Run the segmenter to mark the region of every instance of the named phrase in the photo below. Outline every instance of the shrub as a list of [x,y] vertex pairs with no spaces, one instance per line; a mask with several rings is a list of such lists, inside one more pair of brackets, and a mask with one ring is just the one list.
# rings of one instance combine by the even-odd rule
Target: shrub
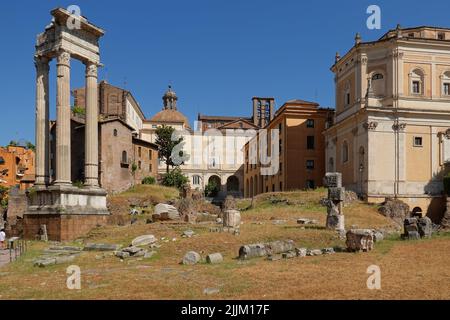
[[215,181],[209,181],[205,188],[205,196],[210,197],[214,197],[218,194],[219,190],[219,187]]
[[162,184],[162,185],[170,187],[175,187],[179,189],[181,189],[187,184],[189,180],[188,179],[181,171],[178,167],[163,175]]
[[445,177],[444,175],[443,181],[445,194],[448,196],[450,196],[450,173],[448,173]]
[[147,185],[151,185],[155,184],[156,180],[154,177],[150,176],[143,178],[142,183],[143,184]]
[[81,189],[81,187],[82,189],[84,185],[83,181],[79,180],[77,180],[72,183],[73,186]]
[[74,106],[72,109],[73,114],[80,116],[86,115],[85,114],[85,109],[82,107],[78,106]]
[[6,208],[8,205],[8,188],[0,185],[0,207],[2,208]]

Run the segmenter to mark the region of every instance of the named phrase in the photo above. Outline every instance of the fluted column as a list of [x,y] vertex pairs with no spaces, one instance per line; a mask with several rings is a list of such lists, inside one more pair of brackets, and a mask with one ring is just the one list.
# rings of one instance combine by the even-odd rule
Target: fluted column
[[44,57],[39,57],[35,56],[36,76],[36,112],[35,135],[36,151],[35,158],[36,156],[35,165],[36,179],[35,184],[38,186],[43,186],[49,184],[49,60]]
[[60,51],[57,57],[57,100],[56,105],[57,111],[56,134],[56,177],[55,184],[60,185],[71,184],[71,123],[70,94],[70,54],[64,51]]
[[85,186],[98,187],[98,112],[97,73],[97,64],[90,62],[86,62],[86,82],[85,95],[86,107],[85,145]]

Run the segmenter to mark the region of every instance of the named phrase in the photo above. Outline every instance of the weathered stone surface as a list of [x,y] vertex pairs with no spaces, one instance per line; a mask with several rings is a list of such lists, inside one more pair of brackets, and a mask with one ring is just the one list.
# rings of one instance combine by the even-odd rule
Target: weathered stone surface
[[288,259],[293,258],[297,256],[295,251],[287,251],[289,252],[282,253],[282,257],[285,259]]
[[241,218],[240,213],[238,210],[226,210],[223,215],[223,226],[225,227],[229,227],[236,228],[240,227],[241,222]]
[[330,248],[332,247],[328,248],[323,248],[322,251],[323,254],[333,254],[335,253],[334,248]]
[[219,293],[221,291],[217,288],[205,288],[203,291],[204,294],[206,295],[210,295]]
[[183,230],[182,237],[185,237],[189,238],[191,237],[196,233],[192,230],[185,230],[184,232]]
[[282,220],[276,219],[277,220],[273,220],[272,223],[276,225],[279,225],[286,224],[287,221],[286,220]]
[[154,214],[152,216],[153,220],[179,220],[181,217],[177,209],[173,206],[168,204],[160,203],[155,206],[154,210]]
[[318,249],[310,249],[308,250],[307,251],[307,256],[315,256],[322,255],[322,250]]
[[401,224],[405,218],[409,215],[410,209],[408,205],[400,200],[396,199],[388,198],[386,198],[384,203],[382,203],[382,204],[378,210],[383,215],[392,219],[398,223]]
[[421,239],[420,235],[418,231],[407,231],[403,236],[404,239],[411,240],[417,240]]
[[118,257],[122,259],[126,259],[126,258],[130,257],[130,253],[129,252],[121,251],[117,251],[114,253],[116,257]]
[[40,259],[36,260],[34,264],[35,266],[44,267],[52,265],[61,264],[72,262],[75,258],[77,256],[73,255],[68,255],[70,256],[61,256],[45,258]]
[[200,262],[201,258],[200,254],[194,251],[188,251],[184,256],[182,262],[182,264],[187,265],[194,265]]
[[143,251],[143,249],[138,247],[132,246],[128,247],[127,247],[123,249],[122,248],[122,252],[127,252],[131,255],[135,255],[137,253],[141,251]]
[[223,260],[223,255],[222,257],[221,253],[214,253],[206,256],[206,262],[210,264],[214,264],[221,263]]
[[379,242],[384,240],[384,236],[382,232],[374,230],[373,232],[373,236],[374,242]]
[[232,210],[237,210],[237,203],[234,197],[230,195],[228,195],[225,199],[223,203],[222,208],[223,211]]
[[86,244],[83,250],[88,251],[115,251],[119,249],[120,247],[120,245],[116,244],[107,244],[93,243],[89,243],[87,244]]
[[301,218],[297,219],[297,224],[307,225],[308,224],[317,224],[317,220],[305,218]]
[[282,255],[280,254],[272,254],[274,255],[269,255],[267,256],[267,260],[271,261],[275,261],[280,260],[282,259]]
[[291,240],[286,240],[284,241],[276,241],[268,243],[263,243],[251,244],[242,246],[239,250],[239,259],[246,259],[265,256],[268,255],[272,255],[276,254],[295,250],[295,243]]
[[433,230],[433,225],[431,219],[428,217],[421,217],[423,218],[419,218],[417,224],[419,233],[422,238],[425,237],[431,237]]
[[136,237],[136,238],[132,240],[132,246],[142,246],[149,245],[157,241],[157,238],[153,235],[141,235],[143,236]]
[[373,231],[369,229],[350,229],[346,234],[346,243],[348,251],[369,251],[373,249],[373,245],[374,241],[373,236]]
[[323,182],[324,186],[328,188],[337,187],[342,187],[342,174],[337,172],[327,172],[324,177]]
[[81,247],[69,246],[51,246],[53,247],[49,247],[48,250],[59,251],[81,251],[82,249]]
[[307,249],[305,248],[296,248],[295,250],[298,257],[305,257],[307,254]]

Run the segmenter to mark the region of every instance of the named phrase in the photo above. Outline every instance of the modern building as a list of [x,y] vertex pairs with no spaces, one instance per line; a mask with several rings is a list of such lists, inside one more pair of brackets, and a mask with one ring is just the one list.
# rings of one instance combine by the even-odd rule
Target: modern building
[[[325,140],[322,133],[333,122],[334,110],[327,108],[320,108],[318,103],[301,100],[289,100],[278,109],[273,118],[263,129],[267,130],[268,151],[260,148],[261,139],[265,139],[261,132],[244,145],[245,158],[244,171],[245,188],[244,197],[252,197],[260,193],[311,188],[315,188],[322,185],[322,180],[325,174]],[[266,153],[275,163],[271,163],[275,171],[268,174],[262,169],[269,166],[261,163],[261,153]],[[272,130],[278,130],[278,143],[272,140]],[[278,158],[272,151],[273,146],[278,148]]]
[[34,151],[23,146],[14,146],[10,145],[5,147],[0,147],[0,185],[7,187],[14,187],[18,186],[22,191],[33,185],[35,178],[35,155]]
[[353,47],[343,56],[336,55],[335,64],[330,68],[335,75],[336,109],[335,125],[325,130],[327,170],[342,172],[344,186],[358,193],[370,202],[381,202],[387,197],[395,197],[408,203],[412,209],[426,213],[433,219],[437,221],[444,211],[442,175],[447,172],[450,159],[450,28],[426,27],[402,28],[398,26],[375,41],[363,42],[358,33]]

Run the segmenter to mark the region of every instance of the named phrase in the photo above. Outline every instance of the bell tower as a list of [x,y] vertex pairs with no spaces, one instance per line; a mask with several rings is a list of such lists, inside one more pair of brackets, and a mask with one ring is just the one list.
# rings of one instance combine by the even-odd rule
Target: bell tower
[[274,98],[252,97],[253,107],[253,123],[258,126],[262,128],[266,126],[274,117]]

